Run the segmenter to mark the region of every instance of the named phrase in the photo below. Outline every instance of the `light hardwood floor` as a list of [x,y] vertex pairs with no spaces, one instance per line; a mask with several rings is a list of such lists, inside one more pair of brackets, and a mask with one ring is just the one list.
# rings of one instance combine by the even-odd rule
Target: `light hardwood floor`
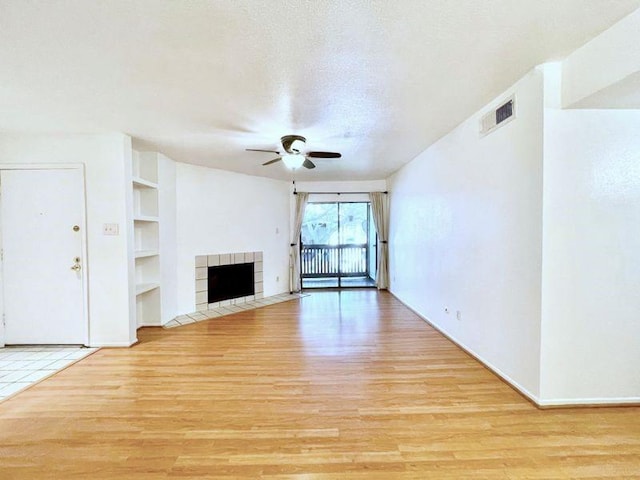
[[640,478],[640,407],[538,410],[480,364],[449,342],[388,294],[371,291],[346,291],[341,294],[317,292],[306,298],[170,330],[146,329],[139,331],[141,343],[130,349],[104,349],[0,405],[0,479],[192,479],[223,478],[312,479],[395,479]]

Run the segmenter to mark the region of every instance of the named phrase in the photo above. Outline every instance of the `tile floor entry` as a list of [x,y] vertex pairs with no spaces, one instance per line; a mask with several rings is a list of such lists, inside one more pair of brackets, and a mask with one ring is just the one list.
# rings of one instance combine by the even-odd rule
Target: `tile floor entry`
[[97,348],[89,348],[74,346],[9,346],[0,349],[0,402],[35,383],[54,374],[68,366],[98,350]]

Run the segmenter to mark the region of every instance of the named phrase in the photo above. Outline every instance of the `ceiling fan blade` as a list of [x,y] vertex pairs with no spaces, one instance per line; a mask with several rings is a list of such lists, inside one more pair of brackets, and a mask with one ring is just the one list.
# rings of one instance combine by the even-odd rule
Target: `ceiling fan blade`
[[341,154],[336,152],[330,152],[314,151],[312,152],[308,152],[307,151],[306,156],[313,158],[341,158]]
[[316,165],[308,159],[305,159],[302,165],[304,167],[308,169],[311,169],[316,168]]
[[280,157],[279,157],[272,160],[266,162],[261,165],[266,166],[277,162],[283,159]]
[[269,150],[257,149],[244,149],[247,151],[264,152],[271,153],[280,154],[280,152],[276,151]]

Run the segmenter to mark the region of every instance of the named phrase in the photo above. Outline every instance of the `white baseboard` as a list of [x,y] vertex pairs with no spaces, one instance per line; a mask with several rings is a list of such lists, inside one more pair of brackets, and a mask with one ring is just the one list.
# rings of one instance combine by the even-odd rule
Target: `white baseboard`
[[144,327],[162,327],[163,325],[159,323],[142,323],[137,326],[137,329]]
[[388,290],[394,297],[418,316],[448,339],[466,352],[498,376],[509,385],[528,399],[536,406],[542,408],[582,407],[595,406],[617,406],[640,405],[640,397],[571,398],[547,399],[543,399],[535,395],[492,364],[483,358],[472,349],[435,324],[422,314],[410,304],[402,299],[394,291]]
[[87,346],[94,348],[114,347],[127,348],[132,346],[138,342],[137,338],[135,341],[131,342],[92,342]]
[[640,406],[640,397],[613,397],[601,398],[595,397],[597,398],[546,399],[540,399],[538,405],[543,408],[562,407],[591,406]]

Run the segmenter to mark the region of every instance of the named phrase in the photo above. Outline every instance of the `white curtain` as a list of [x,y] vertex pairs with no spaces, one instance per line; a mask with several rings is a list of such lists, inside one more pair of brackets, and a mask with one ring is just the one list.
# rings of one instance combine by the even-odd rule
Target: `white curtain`
[[302,224],[306,207],[308,200],[308,193],[298,192],[296,195],[295,215],[291,241],[290,246],[290,292],[297,292],[301,290],[300,267],[300,248],[299,244]]
[[370,192],[371,209],[378,238],[377,243],[377,261],[376,284],[378,289],[387,289],[389,285],[388,260],[388,239],[389,221],[388,214],[389,210],[388,195],[382,192]]

